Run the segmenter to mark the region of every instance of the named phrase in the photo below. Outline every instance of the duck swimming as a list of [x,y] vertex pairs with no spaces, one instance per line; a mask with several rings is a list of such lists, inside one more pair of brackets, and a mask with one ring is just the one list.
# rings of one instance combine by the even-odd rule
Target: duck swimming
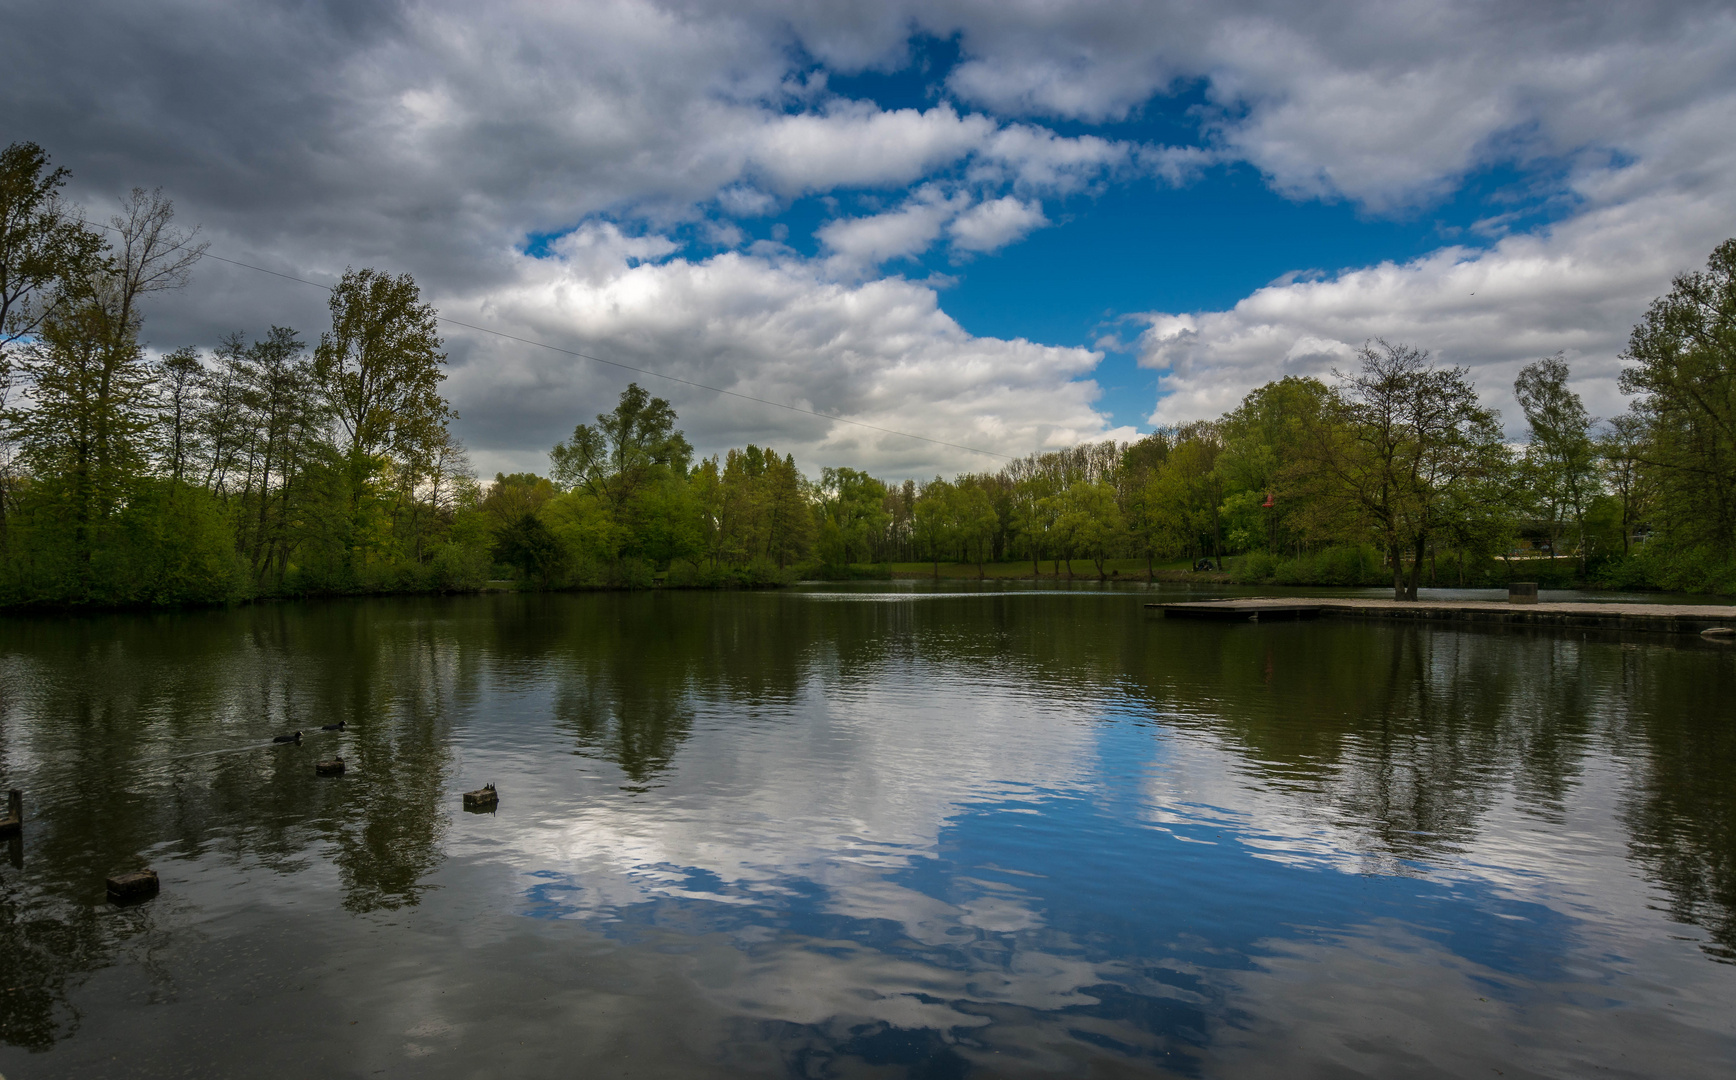
[[298,743],[302,740],[303,733],[300,729],[291,734],[276,736],[272,741],[275,743]]
[[340,721],[336,723],[323,725],[322,724],[321,731],[341,731],[345,730],[346,725],[344,721]]

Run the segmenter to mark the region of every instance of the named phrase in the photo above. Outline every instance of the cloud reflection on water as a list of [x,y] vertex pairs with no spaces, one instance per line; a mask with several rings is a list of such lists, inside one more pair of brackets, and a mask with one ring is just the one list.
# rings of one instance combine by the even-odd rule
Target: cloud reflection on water
[[[32,992],[0,1006],[14,1045],[95,1045],[32,1007],[79,1001],[88,972],[127,965],[138,941],[165,955],[202,948],[192,928],[221,914],[251,935],[291,905],[321,927],[277,961],[362,1000],[404,1034],[398,1052],[438,1072],[445,1040],[487,1042],[542,1016],[572,1039],[629,1041],[673,1072],[840,1074],[881,1066],[912,1075],[1075,1073],[1096,1067],[1242,1076],[1262,1067],[1477,1070],[1513,1058],[1507,1039],[1527,1042],[1536,1072],[1560,1074],[1594,1045],[1612,1062],[1652,1041],[1636,1015],[1664,1024],[1686,1075],[1736,1046],[1722,1003],[1736,992],[1736,968],[1714,963],[1730,940],[1729,746],[1694,714],[1736,687],[1713,654],[1690,649],[1414,628],[1188,627],[1145,620],[1134,596],[936,595],[926,604],[851,603],[782,595],[501,598],[225,613],[171,639],[124,620],[96,650],[14,635],[0,652],[0,760],[48,791],[122,778],[115,791],[48,801],[54,825],[32,835],[30,893],[0,899],[0,944],[18,944]],[[173,758],[217,741],[313,716],[348,716],[357,776],[316,783],[292,754]],[[102,923],[81,916],[75,886],[94,866],[140,850],[181,875],[180,899]],[[504,793],[496,815],[456,815],[454,792],[492,778]],[[492,984],[476,965],[521,973],[492,996],[446,1000],[439,979]],[[24,911],[57,924],[67,949],[33,947]],[[352,953],[376,960],[341,979],[318,968]],[[651,1031],[680,1013],[685,1041],[660,1048]],[[118,1005],[102,1012],[105,1033],[132,1015]],[[142,808],[114,829],[102,815]]]

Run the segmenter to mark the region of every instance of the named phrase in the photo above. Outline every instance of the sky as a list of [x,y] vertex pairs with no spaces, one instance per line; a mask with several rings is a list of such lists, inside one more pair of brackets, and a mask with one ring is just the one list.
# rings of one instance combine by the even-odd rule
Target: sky
[[[1349,371],[1363,342],[1386,337],[1467,369],[1514,439],[1525,431],[1510,388],[1522,364],[1561,351],[1594,415],[1621,413],[1620,351],[1650,302],[1736,230],[1736,10],[1727,3],[1410,2],[1228,3],[1080,0],[459,2],[24,0],[10,4],[8,62],[0,67],[0,141],[35,140],[73,174],[66,194],[101,221],[130,187],[162,188],[217,256],[329,285],[351,266],[410,273],[443,315],[569,352],[447,325],[448,393],[477,470],[547,470],[546,450],[637,382],[671,401],[703,455],[752,442],[793,453],[806,473],[845,464],[891,479],[993,469],[1009,457],[1220,415],[1268,379]],[[312,342],[329,319],[319,288],[205,259],[185,289],[153,298],[144,336],[159,351],[286,324]],[[571,356],[572,351],[675,377],[680,383]]]

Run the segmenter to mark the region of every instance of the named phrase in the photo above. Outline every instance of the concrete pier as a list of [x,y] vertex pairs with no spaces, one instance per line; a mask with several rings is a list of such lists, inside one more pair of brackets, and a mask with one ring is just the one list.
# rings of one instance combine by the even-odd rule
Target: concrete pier
[[1498,602],[1433,601],[1402,602],[1389,600],[1332,598],[1252,598],[1197,602],[1146,604],[1169,618],[1198,618],[1257,622],[1317,618],[1399,620],[1558,627],[1562,628],[1700,635],[1709,630],[1736,629],[1736,606],[1627,603],[1596,603],[1562,602],[1513,604]]

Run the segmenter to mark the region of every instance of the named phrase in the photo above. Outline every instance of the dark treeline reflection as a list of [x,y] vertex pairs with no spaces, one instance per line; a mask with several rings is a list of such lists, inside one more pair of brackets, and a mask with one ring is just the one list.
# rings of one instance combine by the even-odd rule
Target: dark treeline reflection
[[[0,953],[8,957],[10,989],[0,997],[0,1038],[18,1045],[44,1047],[77,1024],[63,1000],[67,979],[111,963],[150,936],[163,904],[116,911],[105,905],[104,878],[149,862],[170,876],[178,859],[212,858],[287,874],[326,858],[337,868],[345,908],[359,913],[416,903],[425,876],[438,864],[448,815],[440,797],[448,762],[452,704],[470,693],[476,677],[440,623],[353,603],[325,607],[264,607],[228,613],[0,621],[0,778],[29,792],[21,864],[0,883]],[[341,781],[315,777],[313,761],[341,752],[351,771]],[[298,729],[308,732],[300,747],[270,745],[271,736]],[[340,734],[317,730],[341,719],[348,729]]]
[[731,703],[751,715],[761,706],[793,706],[808,668],[810,654],[820,636],[810,617],[813,607],[762,594],[719,605],[700,603],[701,618],[691,596],[606,594],[585,598],[523,597],[525,620],[500,629],[501,651],[550,664],[555,678],[554,723],[573,737],[576,754],[615,763],[633,790],[643,790],[674,764],[678,750],[691,734],[698,706],[707,701]]
[[1664,655],[1648,658],[1651,663],[1628,665],[1627,682],[1636,700],[1661,701],[1661,707],[1633,711],[1625,735],[1644,749],[1644,762],[1624,809],[1634,855],[1667,892],[1672,918],[1704,926],[1717,944],[1709,949],[1725,961],[1736,961],[1736,775],[1736,731],[1732,725],[1732,695],[1736,690],[1736,673],[1726,657],[1723,663],[1690,662],[1702,658]]
[[[706,716],[731,725],[718,737],[754,741],[797,723],[821,701],[889,685],[969,692],[1055,712],[1056,722],[1148,723],[1155,735],[1227,750],[1246,779],[1287,804],[1291,816],[1328,828],[1375,873],[1419,873],[1457,856],[1508,798],[1546,827],[1562,826],[1592,765],[1612,761],[1632,858],[1662,891],[1671,917],[1705,928],[1715,957],[1736,959],[1736,740],[1728,720],[1736,679],[1729,655],[1710,646],[1354,624],[1184,624],[1147,617],[1137,596],[1093,590],[1067,595],[1008,593],[884,597],[797,593],[524,595],[289,604],[220,612],[0,621],[0,785],[27,789],[29,825],[10,866],[0,867],[0,955],[6,959],[0,1040],[43,1049],[77,1026],[70,992],[87,973],[129,958],[141,964],[178,910],[174,898],[121,910],[104,904],[103,878],[147,861],[169,876],[194,859],[242,868],[257,890],[322,862],[335,869],[343,907],[357,915],[416,904],[443,858],[455,784],[453,734],[465,726],[477,746],[555,733],[558,747],[617,767],[628,792],[648,792],[679,771]],[[315,777],[312,762],[341,751],[351,772],[339,781]],[[273,734],[306,730],[302,747],[268,745]],[[342,719],[345,733],[317,731]]]

